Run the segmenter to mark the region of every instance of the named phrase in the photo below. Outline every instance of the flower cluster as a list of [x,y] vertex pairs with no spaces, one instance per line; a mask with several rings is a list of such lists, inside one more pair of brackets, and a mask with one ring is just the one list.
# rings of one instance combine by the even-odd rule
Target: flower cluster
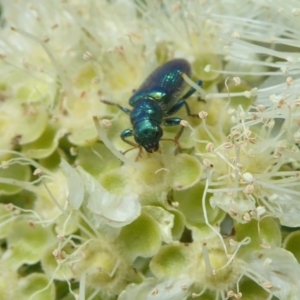
[[[0,112],[0,298],[33,300],[76,299],[122,300],[143,299],[169,300],[214,299],[299,299],[300,291],[299,277],[300,203],[300,53],[299,25],[300,9],[295,0],[287,0],[284,5],[278,0],[266,3],[255,0],[240,2],[232,0],[181,1],[95,0],[86,1],[68,0],[40,1],[36,0],[4,1],[0,7]],[[172,143],[180,126],[163,127],[163,138],[160,142],[160,151],[150,154],[138,148],[127,151],[131,147],[120,138],[120,133],[131,126],[129,117],[116,107],[107,105],[99,100],[110,101],[129,108],[128,100],[154,68],[174,58],[184,58],[192,65],[192,78],[182,74],[187,90],[192,86],[197,90],[187,101],[193,114],[200,118],[189,117],[184,108],[177,112],[184,130],[179,140],[180,148]],[[202,88],[194,83],[200,79],[204,83]]]

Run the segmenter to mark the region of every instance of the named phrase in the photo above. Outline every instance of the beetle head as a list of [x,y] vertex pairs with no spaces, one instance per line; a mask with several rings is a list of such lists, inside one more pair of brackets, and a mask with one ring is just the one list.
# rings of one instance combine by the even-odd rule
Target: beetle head
[[134,137],[137,144],[142,146],[148,153],[152,153],[157,151],[159,148],[159,142],[163,134],[161,127],[155,124],[149,120],[141,120],[143,121],[139,122],[135,128],[135,133]]

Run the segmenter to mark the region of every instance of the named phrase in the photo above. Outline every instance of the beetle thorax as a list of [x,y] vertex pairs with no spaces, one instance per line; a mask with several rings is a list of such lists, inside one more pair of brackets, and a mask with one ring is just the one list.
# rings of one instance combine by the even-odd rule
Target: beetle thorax
[[158,124],[159,126],[162,122],[163,116],[163,111],[159,105],[155,100],[145,99],[144,99],[137,102],[132,111],[130,118],[131,118],[131,122],[134,128],[143,120],[148,120]]

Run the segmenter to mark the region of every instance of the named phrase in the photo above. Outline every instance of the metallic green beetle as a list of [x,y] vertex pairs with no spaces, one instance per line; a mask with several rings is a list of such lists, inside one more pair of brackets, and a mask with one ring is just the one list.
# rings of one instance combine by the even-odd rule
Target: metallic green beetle
[[[162,138],[163,132],[161,125],[168,126],[180,125],[182,119],[177,117],[168,117],[176,112],[184,105],[188,115],[194,117],[200,117],[196,114],[192,114],[186,100],[196,91],[193,87],[182,97],[178,99],[183,90],[186,86],[186,83],[182,77],[183,73],[190,77],[191,73],[191,68],[189,63],[183,59],[174,59],[167,62],[153,71],[145,80],[138,90],[136,90],[129,100],[129,104],[134,108],[132,110],[121,106],[116,103],[104,100],[101,102],[111,105],[116,106],[129,115],[132,127],[123,131],[120,135],[123,141],[135,147],[143,147],[149,153],[156,152],[159,148],[159,142]],[[179,147],[178,140],[184,128],[183,125],[174,139],[175,144]],[[126,138],[133,136],[136,143],[130,141]],[[200,87],[203,83],[199,81],[197,83]]]

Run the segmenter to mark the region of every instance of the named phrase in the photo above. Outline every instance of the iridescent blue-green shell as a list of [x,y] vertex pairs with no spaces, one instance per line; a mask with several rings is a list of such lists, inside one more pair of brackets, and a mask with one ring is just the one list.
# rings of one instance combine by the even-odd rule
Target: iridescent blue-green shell
[[132,96],[129,100],[129,104],[134,107],[139,100],[149,99],[156,100],[159,105],[163,111],[168,111],[176,102],[178,98],[186,84],[181,75],[181,73],[185,73],[187,76],[191,76],[191,69],[190,65],[186,60],[182,59],[174,59],[161,66],[156,69],[148,76],[140,87]]

